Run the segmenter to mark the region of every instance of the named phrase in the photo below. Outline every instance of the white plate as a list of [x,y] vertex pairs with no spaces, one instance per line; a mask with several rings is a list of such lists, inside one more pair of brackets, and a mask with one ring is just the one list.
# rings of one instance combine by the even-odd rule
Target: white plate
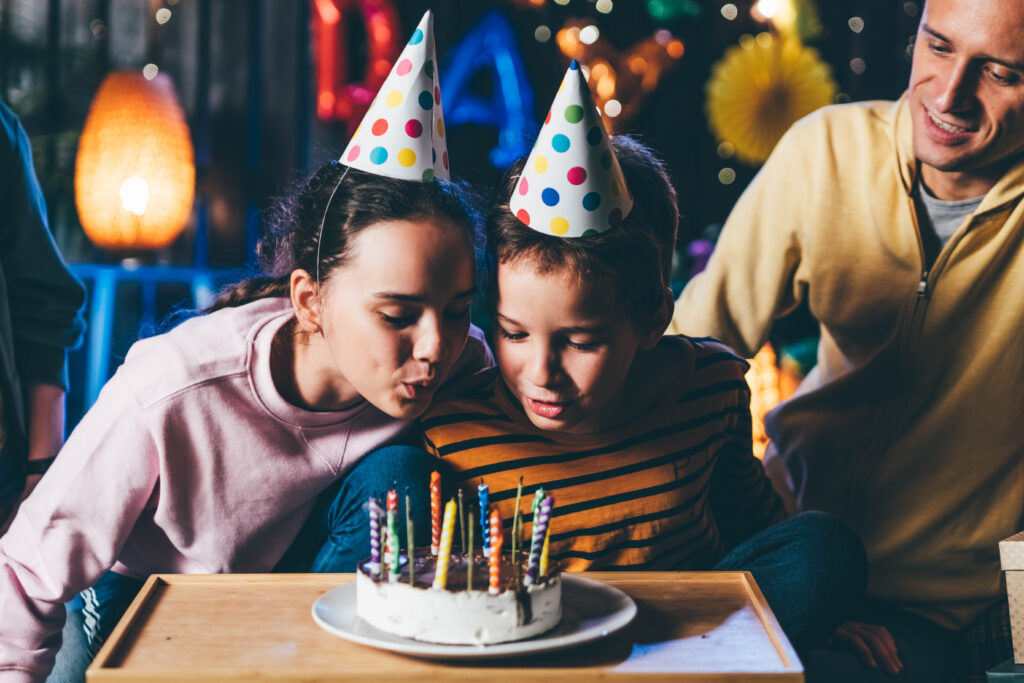
[[633,600],[617,588],[577,575],[562,574],[562,597],[563,617],[558,626],[546,633],[527,640],[483,646],[433,644],[395,636],[379,630],[358,618],[356,610],[356,585],[354,581],[334,588],[316,600],[312,608],[312,615],[317,624],[329,632],[348,640],[370,646],[425,658],[463,659],[495,658],[546,652],[583,644],[606,636],[628,625],[638,611]]

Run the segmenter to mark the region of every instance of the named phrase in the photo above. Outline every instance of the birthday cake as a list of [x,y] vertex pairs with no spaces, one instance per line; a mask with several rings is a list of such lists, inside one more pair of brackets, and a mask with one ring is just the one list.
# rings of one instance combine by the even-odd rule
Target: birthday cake
[[[436,471],[431,478],[431,546],[417,549],[411,534],[413,513],[406,495],[406,552],[402,554],[397,521],[398,503],[396,490],[388,491],[386,512],[373,497],[369,502],[371,556],[357,567],[356,590],[357,614],[363,622],[392,635],[433,643],[465,645],[487,645],[526,639],[553,629],[561,619],[561,580],[558,568],[548,569],[549,522],[554,499],[538,487],[533,504],[533,526],[528,543],[524,536],[519,506],[522,485],[517,493],[508,551],[504,550],[505,533],[499,513],[489,505],[487,484],[478,486],[479,506],[464,505],[462,493],[447,503],[441,524],[440,477]],[[452,549],[456,525],[461,533],[461,552]],[[480,519],[481,544],[474,544],[475,516]]]
[[357,574],[357,614],[368,624],[393,635],[434,643],[469,645],[486,645],[525,639],[541,634],[555,627],[561,619],[561,580],[557,572],[548,575],[529,586],[517,585],[517,573],[521,575],[525,552],[516,566],[507,555],[502,558],[502,586],[496,595],[488,589],[488,560],[476,552],[472,558],[474,582],[469,590],[467,583],[469,562],[464,554],[456,553],[450,555],[446,588],[434,588],[438,558],[424,548],[414,553],[414,580],[410,584],[407,557],[402,555],[402,570],[398,579],[392,580],[388,574],[375,577],[368,562],[362,563]]

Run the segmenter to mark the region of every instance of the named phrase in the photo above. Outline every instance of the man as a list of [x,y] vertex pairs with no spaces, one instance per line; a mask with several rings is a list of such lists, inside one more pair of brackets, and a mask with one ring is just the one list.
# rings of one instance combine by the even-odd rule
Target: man
[[66,349],[78,343],[85,325],[79,312],[85,297],[83,288],[66,267],[49,232],[45,202],[34,171],[29,140],[17,116],[0,101],[0,534],[17,504],[30,491],[64,443],[64,397],[67,384]]
[[[978,617],[1005,614],[996,543],[1024,527],[1024,312],[1024,6],[1020,0],[927,0],[918,31],[908,92],[897,102],[864,102],[822,109],[793,126],[737,203],[705,272],[693,278],[677,302],[671,332],[717,336],[749,357],[766,341],[771,321],[805,301],[820,324],[819,360],[794,397],[768,415],[765,426],[774,446],[766,460],[803,508],[832,511],[861,533],[870,561],[867,611],[860,618],[888,628],[852,623],[840,628],[835,639],[849,644],[872,670],[853,671],[848,680],[888,679],[875,666],[908,679],[941,680],[968,634],[979,632]],[[997,636],[994,657],[1009,657],[1009,633]],[[999,661],[976,663],[976,671]]]

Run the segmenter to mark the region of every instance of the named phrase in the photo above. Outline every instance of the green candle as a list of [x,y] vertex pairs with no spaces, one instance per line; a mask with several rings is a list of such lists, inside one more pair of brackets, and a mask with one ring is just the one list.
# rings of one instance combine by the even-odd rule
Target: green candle
[[516,569],[516,587],[517,591],[521,589],[521,564],[517,559],[517,549],[519,545],[521,529],[521,523],[520,506],[522,494],[523,478],[520,476],[517,488],[513,521],[511,553],[513,565]]
[[466,513],[463,500],[463,493],[461,488],[459,488],[457,493],[458,503],[458,512],[460,528],[461,549],[465,552],[467,544]]
[[474,528],[474,516],[472,510],[468,510],[467,542],[466,558],[467,560],[467,591],[472,590],[473,564]]
[[414,581],[415,561],[415,549],[413,523],[411,511],[410,498],[407,491],[405,498],[406,514],[407,536],[407,553],[409,580],[410,585],[415,585]]

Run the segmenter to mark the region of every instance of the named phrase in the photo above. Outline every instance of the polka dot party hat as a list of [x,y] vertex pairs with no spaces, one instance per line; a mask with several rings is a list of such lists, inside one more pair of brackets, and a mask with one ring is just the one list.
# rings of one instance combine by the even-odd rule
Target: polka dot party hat
[[572,238],[603,232],[619,223],[631,211],[632,203],[621,169],[578,63],[573,61],[564,78],[510,200],[510,210],[524,224],[542,233]]
[[371,173],[401,179],[429,182],[436,178],[450,180],[449,165],[437,70],[432,13],[427,10],[339,160],[348,166]]

